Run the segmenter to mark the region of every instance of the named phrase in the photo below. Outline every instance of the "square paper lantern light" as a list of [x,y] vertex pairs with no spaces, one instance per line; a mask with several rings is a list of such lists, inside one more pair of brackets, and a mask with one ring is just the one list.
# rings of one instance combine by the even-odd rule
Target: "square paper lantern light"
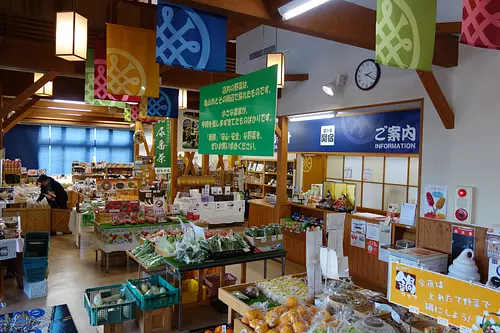
[[179,89],[178,105],[178,109],[187,109],[187,90],[183,89]]
[[[54,82],[50,81],[48,82],[38,90],[35,93],[35,95],[42,96],[52,96],[53,94],[53,83]],[[40,73],[34,73],[34,82],[38,81],[44,74]]]
[[277,80],[278,84],[277,85],[278,88],[282,88],[284,87],[285,79],[285,60],[284,53],[268,53],[267,56],[266,63],[266,67],[270,67],[274,65],[278,65]]
[[87,54],[87,19],[73,11],[70,12],[57,12],[56,29],[56,56],[69,61],[85,61]]

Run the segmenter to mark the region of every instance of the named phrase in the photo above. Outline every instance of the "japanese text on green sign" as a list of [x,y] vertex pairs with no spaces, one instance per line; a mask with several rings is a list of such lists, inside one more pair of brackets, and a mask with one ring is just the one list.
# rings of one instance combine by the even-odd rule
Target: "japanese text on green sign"
[[171,166],[170,136],[170,119],[165,121],[159,121],[154,124],[154,152],[155,158],[154,162],[156,173],[168,173]]
[[272,156],[274,152],[274,135],[276,111],[277,85],[277,65],[238,78],[201,88],[200,93],[200,131],[199,154],[214,154],[260,156]]

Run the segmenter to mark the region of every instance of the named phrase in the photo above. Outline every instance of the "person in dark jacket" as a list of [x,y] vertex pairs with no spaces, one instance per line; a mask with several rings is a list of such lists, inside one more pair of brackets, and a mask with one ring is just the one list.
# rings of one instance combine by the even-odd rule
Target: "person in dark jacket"
[[37,181],[41,186],[41,193],[37,201],[41,201],[45,197],[52,208],[67,209],[68,196],[61,184],[52,178],[45,175],[41,175]]

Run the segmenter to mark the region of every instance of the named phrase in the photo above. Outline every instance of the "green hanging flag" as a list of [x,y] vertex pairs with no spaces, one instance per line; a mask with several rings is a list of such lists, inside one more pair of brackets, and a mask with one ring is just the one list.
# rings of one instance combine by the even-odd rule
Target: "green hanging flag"
[[97,99],[94,98],[94,50],[89,48],[87,53],[87,57],[85,67],[85,103],[90,105],[114,107],[126,109],[127,105],[125,102],[121,102],[105,100]]
[[377,5],[376,48],[376,61],[384,65],[426,71],[432,71],[432,61],[433,57],[436,25],[436,16],[437,0],[378,0]]

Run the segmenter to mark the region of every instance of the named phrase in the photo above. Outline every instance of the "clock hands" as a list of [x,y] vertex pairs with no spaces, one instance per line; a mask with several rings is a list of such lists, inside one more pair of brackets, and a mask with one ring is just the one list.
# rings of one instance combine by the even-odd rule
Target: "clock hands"
[[369,74],[372,74],[372,72],[368,73],[364,73],[364,75],[372,79],[373,80],[375,80],[375,78],[374,78]]

